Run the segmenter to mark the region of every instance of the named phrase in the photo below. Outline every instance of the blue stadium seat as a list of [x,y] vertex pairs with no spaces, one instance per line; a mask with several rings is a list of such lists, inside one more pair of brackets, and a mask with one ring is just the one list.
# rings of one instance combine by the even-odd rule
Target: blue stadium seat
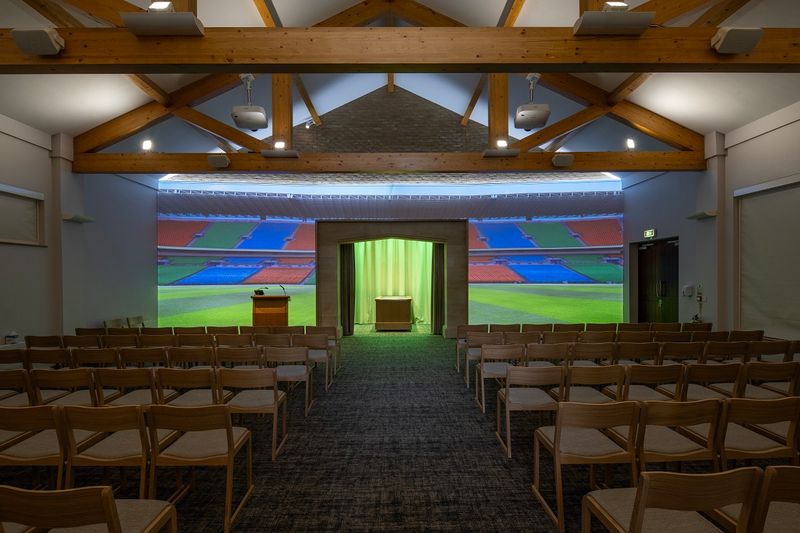
[[280,222],[261,222],[253,231],[253,232],[240,243],[236,248],[243,249],[253,249],[276,250],[284,248],[287,239],[293,235],[298,226],[298,223]]
[[531,240],[525,237],[518,227],[513,223],[508,222],[504,223],[487,223],[473,223],[481,235],[487,239],[489,248],[534,248],[535,246]]
[[176,285],[212,285],[239,284],[260,270],[262,267],[224,267],[216,266],[207,268],[184,278],[177,282]]
[[266,257],[225,257],[224,261],[229,264],[260,264],[265,261]]
[[536,283],[594,283],[592,280],[580,274],[561,265],[537,265],[510,265],[509,267],[529,282]]

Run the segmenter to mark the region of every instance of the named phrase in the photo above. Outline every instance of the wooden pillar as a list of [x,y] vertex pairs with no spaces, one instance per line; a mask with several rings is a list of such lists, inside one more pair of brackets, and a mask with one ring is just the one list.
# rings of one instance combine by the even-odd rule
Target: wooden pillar
[[273,141],[281,140],[285,142],[286,149],[292,149],[292,136],[293,114],[291,87],[291,74],[272,74],[272,114],[273,118],[272,135]]
[[489,137],[488,142],[489,148],[496,148],[498,139],[508,139],[508,74],[489,74],[489,100],[488,117]]

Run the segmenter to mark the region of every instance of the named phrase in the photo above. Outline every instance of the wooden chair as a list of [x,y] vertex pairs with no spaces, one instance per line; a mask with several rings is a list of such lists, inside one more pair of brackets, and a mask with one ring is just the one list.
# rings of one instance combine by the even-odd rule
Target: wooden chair
[[[658,391],[658,386],[666,384],[677,384],[681,382],[684,369],[683,365],[666,365],[662,366],[633,364],[626,367],[626,374],[624,387],[620,396],[622,400],[639,401],[663,401],[673,399],[664,393]],[[603,392],[613,398],[617,398],[617,391],[607,386]]]
[[23,369],[10,369],[0,371],[0,406],[15,407],[22,407],[36,404],[36,399],[30,384],[28,372]]
[[652,341],[653,333],[648,330],[629,331],[621,330],[616,334],[616,342],[621,343],[648,343]]
[[214,335],[235,335],[239,334],[239,330],[238,326],[206,326],[206,333]]
[[791,342],[787,341],[753,341],[748,343],[748,347],[747,362],[755,361],[766,362],[787,362],[792,360],[791,353]]
[[213,347],[203,346],[181,346],[179,347],[173,347],[168,349],[168,354],[170,366],[174,368],[179,368],[188,369],[197,367],[202,368],[214,367],[216,363],[214,351]]
[[25,336],[25,340],[26,348],[30,349],[33,348],[63,348],[62,338],[59,336]]
[[203,326],[185,327],[176,326],[178,327],[173,327],[173,332],[175,335],[179,335],[206,334],[206,328]]
[[78,336],[88,335],[91,336],[97,336],[101,337],[107,333],[105,327],[91,328],[81,328],[75,327],[75,335]]
[[107,531],[111,533],[155,533],[161,531],[166,527],[170,533],[177,533],[177,518],[174,506],[168,502],[153,500],[131,499],[114,499],[112,487],[106,486],[98,486],[73,489],[49,491],[33,491],[4,485],[0,487],[0,522],[9,522],[34,527],[36,531],[54,530],[68,527],[70,531]]
[[457,326],[456,341],[456,352],[455,367],[457,372],[460,372],[460,361],[467,349],[467,335],[469,332],[478,333],[484,333],[488,332],[488,324],[474,324],[470,325],[461,325]]
[[635,332],[650,331],[650,323],[619,323],[617,327],[617,332]]
[[[658,463],[677,462],[688,461],[710,461],[713,470],[717,470],[717,462],[716,435],[722,404],[719,400],[710,399],[690,402],[658,401],[646,401],[641,404],[636,447],[640,470],[644,473],[648,463]],[[692,439],[684,432],[679,431],[682,427],[703,425],[707,430],[702,439]]]
[[124,335],[113,335],[109,334],[102,337],[102,343],[105,348],[134,348],[139,347],[139,336],[130,334]]
[[88,349],[80,348],[72,350],[73,367],[77,368],[81,367],[88,368],[94,368],[107,367],[120,368],[121,366],[117,349],[105,348],[90,348]]
[[651,333],[653,342],[670,342],[674,343],[681,342],[692,342],[692,332],[668,331],[655,331]]
[[328,343],[328,336],[325,334],[315,334],[311,335],[305,334],[292,334],[291,341],[293,346],[306,347],[308,350],[308,359],[315,367],[320,364],[324,364],[324,388],[327,393],[332,383],[333,378],[332,359],[332,351]]
[[[569,366],[566,375],[566,385],[562,396],[558,396],[558,390],[552,388],[549,393],[559,401],[589,403],[595,404],[608,403],[620,400],[625,379],[625,367],[621,365],[608,365],[606,366]],[[616,396],[609,396],[597,388],[617,391]]]
[[[35,369],[30,372],[31,383],[36,400],[36,404],[96,406],[97,401],[92,373],[90,369],[84,368],[75,369],[53,370]],[[113,395],[113,390],[108,393]]]
[[250,347],[254,346],[253,341],[253,336],[249,334],[216,334],[215,337],[216,347]]
[[512,344],[490,345],[482,345],[480,359],[475,368],[475,401],[482,413],[485,413],[485,379],[494,379],[500,382],[505,380],[508,368],[524,361],[525,353],[525,347],[521,344]]
[[139,338],[139,347],[144,348],[150,348],[155,347],[162,348],[166,348],[178,346],[178,338],[176,335],[168,334],[142,334]]
[[575,343],[578,341],[579,331],[556,331],[552,332],[542,332],[542,344],[552,344]]
[[525,323],[521,325],[521,333],[533,332],[537,332],[541,333],[546,332],[552,332],[554,325],[552,324],[543,324]]
[[268,334],[272,333],[272,326],[239,326],[239,330],[240,334],[248,334],[252,335],[263,334]]
[[330,349],[334,364],[334,374],[336,374],[343,364],[341,357],[341,348],[338,336],[338,328],[331,326],[306,326],[306,334],[311,335],[323,334],[327,336],[329,348]]
[[708,513],[721,507],[736,504],[740,505],[741,515],[735,529],[735,533],[752,533],[749,527],[756,497],[760,486],[761,472],[759,468],[751,467],[726,472],[703,474],[686,474],[666,472],[642,472],[638,488],[597,490],[584,496],[582,506],[582,533],[590,533],[592,517],[597,518],[610,533],[636,533],[664,531],[703,532],[716,532],[720,530],[700,513]]
[[764,330],[731,330],[729,334],[728,340],[732,342],[746,341],[744,342],[762,341],[764,336]]
[[[227,402],[232,414],[259,414],[272,415],[272,459],[274,462],[287,440],[287,395],[278,389],[278,383],[275,369],[271,368],[238,370],[225,368],[219,368],[217,372],[217,385],[221,397],[223,390],[231,390],[233,395]],[[282,422],[279,441],[279,418]],[[282,408],[282,415],[278,415]]]
[[665,342],[661,344],[658,360],[658,365],[681,364],[687,361],[698,361],[702,359],[703,353],[705,347],[705,343],[683,342]]
[[[58,407],[48,405],[29,407],[0,407],[0,432],[10,436],[14,440],[0,448],[0,466],[43,466],[56,467],[56,488],[61,488],[63,482],[64,466],[64,453],[59,441],[58,431],[60,426],[58,418]],[[81,435],[84,442],[91,435]]]
[[612,332],[616,333],[617,329],[617,323],[585,323],[585,332]]
[[136,328],[132,328],[128,327],[124,325],[118,326],[110,326],[106,328],[106,335],[114,336],[123,335],[121,336],[138,335],[140,331]]
[[[95,381],[98,406],[110,405],[115,406],[135,405],[144,406],[159,403],[159,395],[152,369],[146,368],[130,368],[122,369],[100,368],[93,371]],[[104,393],[107,389],[115,391],[115,396],[106,397]]]
[[[65,406],[61,411],[66,453],[65,488],[72,488],[74,481],[73,475],[75,467],[131,467],[138,468],[140,473],[139,498],[144,499],[146,495],[147,469],[149,454],[148,435],[141,407],[133,405],[105,407],[101,409],[89,407]],[[104,435],[102,439],[78,451],[75,431],[98,433]]]
[[[800,522],[800,468],[793,466],[768,466],[766,469],[751,528],[754,533],[772,533],[785,531],[787,526],[792,527]],[[719,509],[732,518],[740,517],[741,508],[727,506]]]
[[[788,396],[797,395],[798,389],[798,378],[800,378],[800,363],[796,362],[779,363],[759,362],[743,364],[741,376],[737,383],[715,383],[713,388],[733,397],[757,399],[773,399]],[[786,383],[786,392],[762,386],[767,383]]]
[[578,342],[581,343],[611,343],[615,342],[616,334],[614,331],[585,331],[579,333]]
[[291,334],[276,334],[268,333],[266,334],[254,334],[254,345],[260,348],[271,347],[291,347]]
[[[638,410],[636,402],[617,402],[609,404],[587,404],[567,402],[560,402],[558,408],[555,426],[546,426],[538,428],[534,434],[533,478],[532,491],[548,515],[561,533],[565,531],[562,471],[562,465],[583,464],[590,464],[590,485],[595,488],[594,464],[630,464],[632,484],[636,483],[636,467],[635,448],[636,424]],[[542,446],[553,456],[556,500],[555,514],[541,492],[540,473],[540,459]],[[616,427],[619,432],[624,425],[628,427],[625,444],[621,446],[601,431]]]
[[125,327],[125,321],[120,318],[115,319],[103,320],[103,324],[106,329],[113,328],[119,329]]
[[655,322],[650,324],[650,330],[654,332],[677,332],[681,331],[681,323],[661,323]]
[[[565,366],[555,366],[540,368],[511,366],[507,370],[505,386],[500,388],[497,395],[496,426],[496,435],[508,458],[511,458],[511,411],[523,411],[556,412],[558,405],[552,397],[541,387],[556,385],[563,392],[565,373]],[[505,409],[505,439],[504,441],[501,421],[503,408]]]
[[729,332],[727,331],[693,331],[692,334],[692,342],[707,342],[711,341],[716,342],[728,342]]
[[264,361],[266,366],[275,368],[278,382],[284,381],[288,383],[290,387],[299,382],[303,382],[305,387],[305,399],[304,416],[308,416],[310,409],[313,404],[313,375],[309,366],[308,349],[304,347],[265,347],[263,353]]
[[[653,365],[658,361],[660,346],[657,342],[617,342],[616,349],[615,364],[631,365],[638,364],[646,364]],[[641,333],[639,332],[629,332],[632,333]]]
[[101,348],[102,344],[100,336],[96,335],[80,335],[70,336],[66,335],[62,337],[64,348]]
[[124,348],[119,350],[119,355],[122,368],[143,367],[169,367],[168,351],[162,347],[151,347],[149,348]]
[[553,332],[581,332],[585,330],[585,324],[581,323],[580,324],[574,323],[553,323]]
[[611,342],[590,343],[586,342],[578,342],[573,347],[570,355],[567,361],[570,366],[597,366],[602,363],[607,365],[612,363],[615,359],[616,347],[615,343]]
[[692,322],[688,323],[681,323],[681,331],[688,331],[692,332],[703,331],[712,331],[713,328],[713,324],[708,322]]
[[49,369],[70,368],[72,364],[72,358],[69,350],[55,348],[49,349],[31,348],[26,351],[26,356],[25,366],[27,370],[40,369]]
[[207,406],[222,403],[227,398],[220,398],[215,384],[215,376],[212,368],[194,369],[158,368],[156,372],[156,381],[159,391],[159,403],[184,407]]
[[183,347],[214,347],[215,345],[214,336],[210,334],[178,334],[178,346]]
[[0,350],[0,370],[12,370],[25,369],[27,361],[27,349],[10,349],[8,350]]
[[245,347],[221,347],[216,349],[216,364],[220,367],[228,367],[242,369],[252,369],[263,368],[263,364],[262,355],[260,349],[252,346]]
[[530,343],[526,345],[526,353],[525,366],[532,367],[547,367],[557,365],[562,365],[566,366],[571,350],[574,345],[570,343],[548,344],[542,344]]
[[[793,465],[798,465],[797,423],[800,416],[800,397],[787,397],[787,398],[768,400],[758,400],[739,398],[728,399],[725,404],[720,425],[719,450],[721,467],[725,469],[729,460],[779,459],[789,459]],[[769,433],[759,432],[749,427],[756,426],[786,427],[781,439],[770,438]]]
[[498,345],[503,344],[503,333],[499,332],[492,333],[484,332],[478,332],[468,331],[466,334],[466,348],[464,351],[464,379],[468,390],[470,386],[470,361],[479,362],[481,355],[481,345],[488,344]]
[[305,334],[305,326],[301,325],[296,325],[292,326],[272,326],[271,333],[281,334],[298,335]]
[[[151,447],[153,454],[151,463],[149,487],[151,498],[155,497],[157,470],[161,467],[212,466],[225,467],[226,471],[223,529],[224,533],[229,533],[235,521],[251,496],[254,488],[252,470],[252,443],[250,431],[245,428],[233,426],[231,420],[231,408],[226,405],[217,405],[204,407],[176,407],[168,405],[154,405],[148,412],[151,429]],[[233,483],[234,465],[237,454],[246,447],[246,492],[239,504],[233,510]],[[165,446],[154,436],[161,429],[182,432],[178,438]],[[191,486],[184,484],[170,500],[178,501],[187,493]]]
[[521,332],[521,324],[495,324],[489,323],[489,333],[500,332],[504,333],[509,332]]
[[126,322],[128,327],[137,329],[144,326],[144,317],[140,315],[126,317]]
[[521,344],[526,347],[529,344],[538,344],[541,336],[539,332],[527,332],[523,333],[519,332],[507,332],[503,334],[503,344]]
[[173,335],[174,333],[172,327],[140,327],[140,335]]
[[742,365],[738,362],[728,364],[709,365],[701,364],[692,364],[686,365],[682,380],[677,384],[663,384],[658,386],[656,390],[665,394],[678,401],[692,401],[712,398],[725,399],[726,395],[723,391],[713,388],[714,384],[727,383],[734,383],[734,388],[738,387]]

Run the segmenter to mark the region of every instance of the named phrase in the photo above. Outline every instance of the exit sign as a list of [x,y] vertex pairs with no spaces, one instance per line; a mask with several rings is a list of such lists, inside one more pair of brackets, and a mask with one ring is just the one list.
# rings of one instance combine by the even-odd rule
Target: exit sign
[[643,235],[645,239],[651,239],[656,237],[656,229],[652,228],[654,229],[648,229],[644,230]]

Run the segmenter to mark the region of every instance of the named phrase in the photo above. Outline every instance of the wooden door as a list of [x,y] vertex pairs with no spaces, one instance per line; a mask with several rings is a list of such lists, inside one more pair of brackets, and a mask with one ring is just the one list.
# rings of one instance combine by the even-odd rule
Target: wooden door
[[639,245],[638,254],[638,274],[639,322],[678,322],[679,283],[678,238],[643,243]]

